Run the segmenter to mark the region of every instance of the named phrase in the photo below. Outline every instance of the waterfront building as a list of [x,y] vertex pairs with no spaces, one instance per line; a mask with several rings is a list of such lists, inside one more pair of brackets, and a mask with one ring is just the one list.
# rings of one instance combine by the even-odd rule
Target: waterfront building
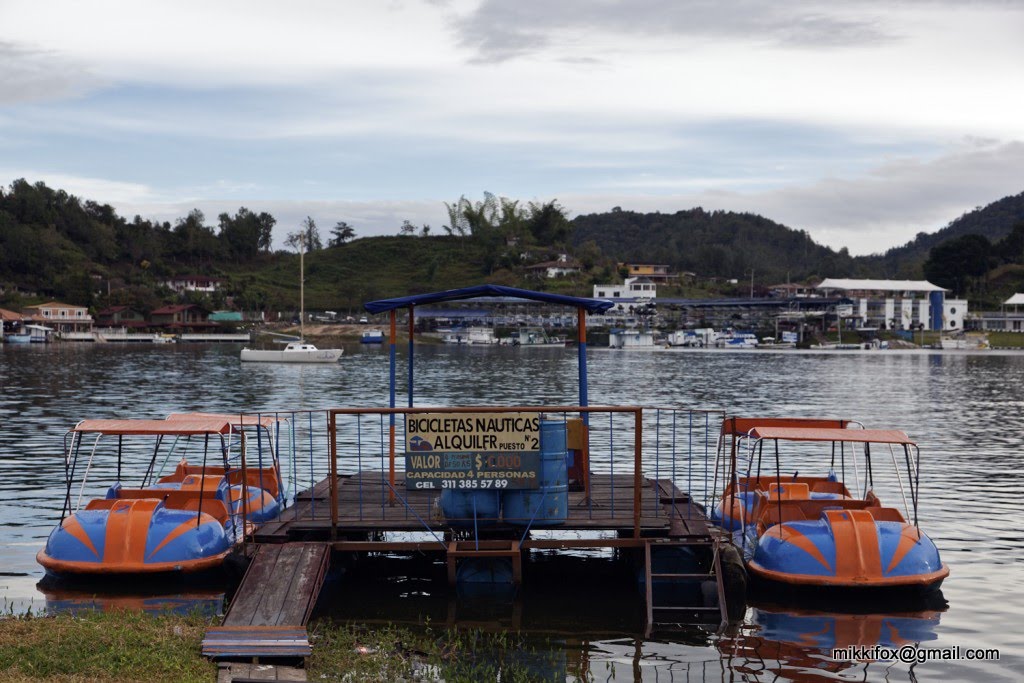
[[87,334],[91,333],[94,322],[86,307],[52,301],[34,306],[26,307],[22,313],[34,323],[46,326],[61,336],[80,333]]
[[947,290],[927,281],[825,278],[817,288],[827,295],[838,294],[852,301],[852,308],[843,312],[843,318],[853,318],[857,327],[892,330],[926,329],[936,331],[958,331],[963,329],[968,310],[968,302],[964,299],[946,299]]
[[972,316],[978,330],[983,331],[999,331],[1024,332],[1024,313],[1019,310],[1020,306],[1024,305],[1024,293],[1016,293],[1002,304],[1000,311],[989,311],[977,313]]

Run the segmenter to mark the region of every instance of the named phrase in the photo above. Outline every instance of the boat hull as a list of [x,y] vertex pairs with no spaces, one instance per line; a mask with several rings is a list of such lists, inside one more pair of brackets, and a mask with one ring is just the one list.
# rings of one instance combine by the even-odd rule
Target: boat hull
[[295,351],[281,350],[264,350],[243,348],[239,359],[244,362],[296,363],[333,363],[338,361],[343,353],[343,349],[324,349]]
[[747,562],[748,572],[753,579],[793,589],[828,589],[833,593],[885,592],[902,595],[925,594],[938,588],[949,572],[948,567],[940,561],[938,550],[928,536],[912,525],[895,520],[894,509],[877,508],[873,510],[827,509],[817,520],[793,521],[773,525],[761,534]]
[[94,500],[84,509],[67,517],[50,535],[45,546],[37,555],[37,561],[51,573],[61,576],[118,576],[169,573],[187,574],[206,571],[221,566],[233,545],[225,527],[214,516],[191,510],[168,508],[162,500],[152,498]]

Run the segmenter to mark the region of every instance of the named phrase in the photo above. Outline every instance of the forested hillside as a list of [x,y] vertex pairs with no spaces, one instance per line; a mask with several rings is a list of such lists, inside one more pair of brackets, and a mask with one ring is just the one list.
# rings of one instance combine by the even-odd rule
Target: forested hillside
[[652,213],[645,214],[615,209],[608,213],[581,215],[573,220],[573,242],[577,247],[591,240],[606,254],[614,255],[617,260],[667,264],[677,271],[688,271],[708,276],[741,278],[753,268],[758,281],[768,283],[800,280],[813,276],[844,277],[862,273],[864,268],[844,249],[838,252],[814,242],[806,232],[788,228],[758,215],[720,211],[710,212],[697,208],[672,214]]
[[[593,285],[619,278],[617,263],[628,261],[668,264],[674,272],[692,272],[698,277],[687,280],[686,296],[730,295],[714,278],[754,279],[761,286],[826,277],[926,277],[959,293],[988,302],[1024,286],[1024,192],[966,214],[935,235],[924,235],[882,256],[858,257],[815,243],[806,231],[794,230],[754,214],[694,209],[668,214],[616,210],[567,219],[568,209],[554,201],[525,203],[485,193],[482,201],[460,200],[446,205],[448,221],[437,231],[405,221],[391,237],[358,237],[356,228],[339,219],[324,239],[311,217],[288,236],[287,249],[273,250],[274,216],[240,207],[235,214],[221,213],[213,224],[197,209],[171,223],[119,216],[111,206],[21,179],[0,191],[0,305],[18,306],[47,297],[96,308],[122,303],[146,311],[179,298],[162,284],[170,276],[203,275],[221,279],[220,291],[201,302],[213,308],[292,311],[298,303],[298,245],[306,252],[306,302],[311,309],[355,309],[365,300],[491,282],[588,295]],[[582,272],[555,280],[536,277],[544,270],[530,267],[566,253]]]
[[1009,235],[1014,225],[1024,219],[1024,192],[1016,195],[1005,197],[983,207],[979,207],[950,222],[947,226],[933,233],[919,233],[910,243],[888,250],[884,255],[865,258],[871,269],[895,277],[920,277],[923,264],[928,259],[930,250],[945,242],[969,235],[980,235],[993,244]]

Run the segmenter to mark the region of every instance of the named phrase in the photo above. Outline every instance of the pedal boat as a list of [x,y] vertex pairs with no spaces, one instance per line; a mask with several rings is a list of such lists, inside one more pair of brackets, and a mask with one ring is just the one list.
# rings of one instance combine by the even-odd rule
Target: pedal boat
[[[757,426],[748,433],[757,452],[767,443],[773,443],[778,470],[779,442],[831,442],[835,444],[856,444],[863,447],[865,486],[872,486],[875,480],[871,458],[871,445],[885,447],[889,452],[907,512],[915,520],[911,524],[897,508],[884,507],[869,487],[863,498],[813,499],[802,497],[786,498],[781,476],[777,475],[778,495],[771,495],[759,506],[755,523],[738,531],[749,575],[754,581],[797,590],[829,589],[831,594],[872,592],[911,598],[924,596],[938,588],[949,572],[933,542],[918,526],[919,449],[903,431],[891,430],[772,427]],[[905,464],[906,485],[911,494],[908,501],[898,460]]]
[[733,533],[754,520],[761,504],[779,495],[787,499],[834,500],[852,498],[850,492],[836,474],[835,467],[845,465],[841,451],[839,464],[834,450],[827,476],[787,476],[783,481],[771,476],[740,476],[736,475],[737,445],[755,426],[841,429],[862,428],[862,423],[848,420],[809,418],[747,418],[731,417],[723,420],[716,463],[716,473],[724,466],[732,474],[722,495],[709,517],[713,523]]
[[[52,531],[44,547],[37,555],[37,561],[52,575],[67,577],[118,577],[160,574],[190,574],[218,568],[252,523],[247,520],[248,506],[234,503],[228,495],[233,486],[228,484],[232,473],[227,460],[230,438],[236,431],[227,419],[205,417],[169,420],[84,420],[65,436],[66,494],[59,526]],[[201,439],[205,450],[213,443],[219,448],[224,464],[219,473],[186,473],[179,482],[149,485],[157,458],[165,439]],[[103,437],[117,437],[117,481],[107,491],[106,496],[81,504],[90,470],[101,461],[96,458]],[[140,487],[128,488],[121,483],[123,457],[136,451],[154,437],[156,444]],[[72,505],[73,484],[77,469],[81,467],[83,438],[95,434],[85,466],[75,511]],[[253,497],[245,476],[239,485],[246,498]],[[260,499],[269,494],[258,490],[255,495]]]
[[[228,462],[235,460],[248,461],[256,451],[256,467],[232,467],[221,465],[193,465],[184,458],[180,460],[173,473],[158,479],[155,488],[174,488],[180,490],[204,489],[212,485],[218,489],[218,496],[229,508],[231,515],[238,516],[242,514],[242,499],[247,500],[244,507],[247,523],[260,524],[278,517],[284,505],[284,490],[280,473],[279,459],[274,447],[274,432],[281,420],[267,416],[241,415],[196,412],[170,414],[167,421],[181,420],[212,419],[229,421],[233,430],[227,444]],[[246,427],[255,430],[255,437],[247,437]],[[237,446],[238,456],[232,455]]]

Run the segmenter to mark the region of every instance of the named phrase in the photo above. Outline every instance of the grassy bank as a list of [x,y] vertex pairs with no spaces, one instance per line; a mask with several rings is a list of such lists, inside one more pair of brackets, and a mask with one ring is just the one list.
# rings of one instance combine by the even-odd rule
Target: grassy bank
[[[200,655],[203,633],[211,621],[205,616],[154,615],[124,611],[41,617],[29,616],[0,618],[0,681],[174,681],[178,683],[215,680],[217,666]],[[368,627],[319,621],[310,628],[313,655],[309,661],[309,680],[381,681],[442,679],[449,682],[491,680],[514,682],[565,680],[567,672],[585,680],[587,675],[567,669],[580,668],[580,664],[568,665],[563,644],[543,644],[537,649],[520,634],[423,628],[415,630],[391,626]]]
[[0,681],[31,680],[62,681],[72,680],[129,681],[175,681],[179,683],[215,680],[217,666],[200,656],[200,644],[209,619],[202,617],[152,616],[144,613],[120,611],[110,613],[88,612],[78,617],[63,615],[56,617],[12,617],[0,619]]
[[996,348],[1003,348],[1024,349],[1024,334],[1017,332],[1006,332],[996,331],[987,333],[990,346]]

